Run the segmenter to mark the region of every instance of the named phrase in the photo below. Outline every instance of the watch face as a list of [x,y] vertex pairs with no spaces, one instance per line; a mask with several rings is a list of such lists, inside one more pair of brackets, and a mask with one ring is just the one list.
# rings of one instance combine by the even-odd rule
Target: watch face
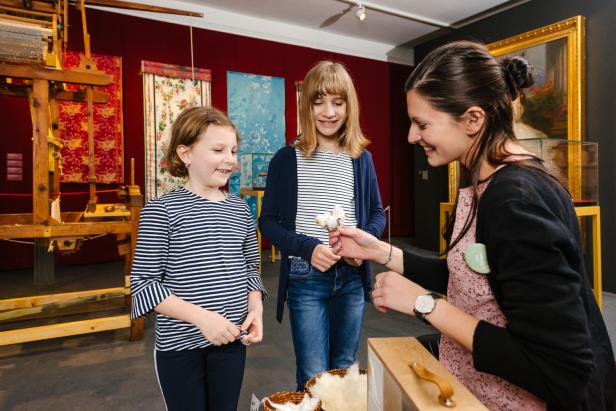
[[431,313],[435,306],[435,300],[432,296],[428,295],[422,295],[417,298],[415,305],[415,309],[419,312],[425,314]]

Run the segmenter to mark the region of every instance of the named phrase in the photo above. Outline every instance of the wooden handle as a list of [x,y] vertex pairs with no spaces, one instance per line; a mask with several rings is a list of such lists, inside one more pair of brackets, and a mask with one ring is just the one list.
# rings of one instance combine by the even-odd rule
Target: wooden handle
[[452,386],[446,381],[436,375],[421,365],[415,362],[409,364],[410,367],[417,376],[422,379],[435,383],[439,387],[440,393],[438,399],[439,403],[444,406],[450,408],[455,408],[455,402],[452,397],[454,392]]

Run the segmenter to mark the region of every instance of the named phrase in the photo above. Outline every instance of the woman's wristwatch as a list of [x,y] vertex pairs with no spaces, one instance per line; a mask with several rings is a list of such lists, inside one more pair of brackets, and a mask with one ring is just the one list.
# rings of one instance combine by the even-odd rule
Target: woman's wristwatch
[[425,317],[429,314],[435,309],[437,300],[445,298],[443,295],[435,292],[430,292],[424,295],[420,295],[415,301],[413,310],[416,317],[428,322]]

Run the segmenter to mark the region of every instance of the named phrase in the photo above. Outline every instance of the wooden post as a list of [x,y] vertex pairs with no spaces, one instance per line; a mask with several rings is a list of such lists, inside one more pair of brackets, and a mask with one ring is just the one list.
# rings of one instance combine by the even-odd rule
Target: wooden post
[[[49,109],[48,105],[49,97],[48,80],[33,79],[33,95],[31,107],[33,122],[33,198],[33,224],[48,224],[50,211],[49,202],[49,170],[48,141]],[[49,240],[44,238],[34,238],[34,284],[39,285],[48,285],[54,283],[54,255],[48,251],[49,245]]]
[[96,175],[95,166],[94,147],[95,149],[94,134],[93,109],[93,86],[86,86],[87,94],[87,106],[88,128],[88,153],[89,179],[88,177],[90,195],[88,205],[88,211],[92,212],[96,211],[96,205],[97,201],[96,194]]
[[83,36],[84,48],[85,59],[88,64],[91,59],[90,37],[88,33],[86,15],[85,0],[82,0],[79,2],[80,6],[80,10],[82,19],[82,32]]
[[49,251],[50,240],[45,238],[34,238],[34,256],[33,277],[35,285],[52,285],[55,281],[55,272],[54,253]]
[[[50,177],[50,185],[52,192],[56,194],[52,196],[51,201],[55,200],[59,197],[60,189],[60,173],[61,169],[60,162],[61,161],[60,154],[60,146],[54,145],[52,154],[54,159]],[[59,130],[59,109],[57,101],[55,99],[51,99],[49,103],[50,107],[50,120],[53,136],[56,141],[60,141]],[[50,151],[52,148],[50,145]]]
[[48,81],[34,78],[33,83],[33,97],[31,110],[33,111],[33,216],[33,224],[47,224],[49,215],[49,198],[48,173],[49,169],[48,154],[48,143],[47,139],[48,131]]
[[[126,275],[125,280],[126,285],[130,286],[130,267],[132,264],[136,247],[140,215],[140,212],[144,202],[143,195],[141,194],[139,186],[134,185],[134,158],[131,158],[131,184],[128,188],[128,203],[130,208],[131,222],[131,239],[130,237],[131,247],[130,258],[127,262],[129,265]],[[132,341],[142,339],[144,331],[143,317],[136,320],[131,320],[130,339]]]
[[68,0],[62,0],[63,2],[63,17],[62,21],[63,27],[63,35],[62,60],[62,64],[64,61],[64,53],[66,52],[68,44],[68,38],[69,34],[68,29]]
[[130,165],[130,185],[133,186],[135,185],[135,163],[134,158],[131,158]]

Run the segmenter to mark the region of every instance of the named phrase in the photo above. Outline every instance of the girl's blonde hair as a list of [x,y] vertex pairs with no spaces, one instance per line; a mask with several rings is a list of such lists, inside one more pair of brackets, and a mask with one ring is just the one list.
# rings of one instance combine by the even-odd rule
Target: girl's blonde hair
[[353,82],[349,74],[342,64],[329,61],[321,61],[312,67],[307,74],[303,82],[299,106],[299,117],[302,132],[295,143],[295,147],[299,149],[305,156],[311,156],[317,146],[317,131],[313,116],[313,105],[316,100],[326,95],[338,95],[345,100],[347,114],[346,119],[339,132],[339,145],[355,159],[360,155],[370,142],[363,134],[359,122],[359,103]]
[[196,143],[201,135],[203,135],[211,124],[223,127],[228,127],[234,130],[239,146],[240,140],[240,135],[238,130],[231,120],[221,111],[215,108],[198,106],[186,109],[179,115],[172,126],[170,143],[166,153],[167,167],[170,174],[176,177],[188,177],[188,171],[186,166],[177,153],[178,146],[183,145],[189,147]]

